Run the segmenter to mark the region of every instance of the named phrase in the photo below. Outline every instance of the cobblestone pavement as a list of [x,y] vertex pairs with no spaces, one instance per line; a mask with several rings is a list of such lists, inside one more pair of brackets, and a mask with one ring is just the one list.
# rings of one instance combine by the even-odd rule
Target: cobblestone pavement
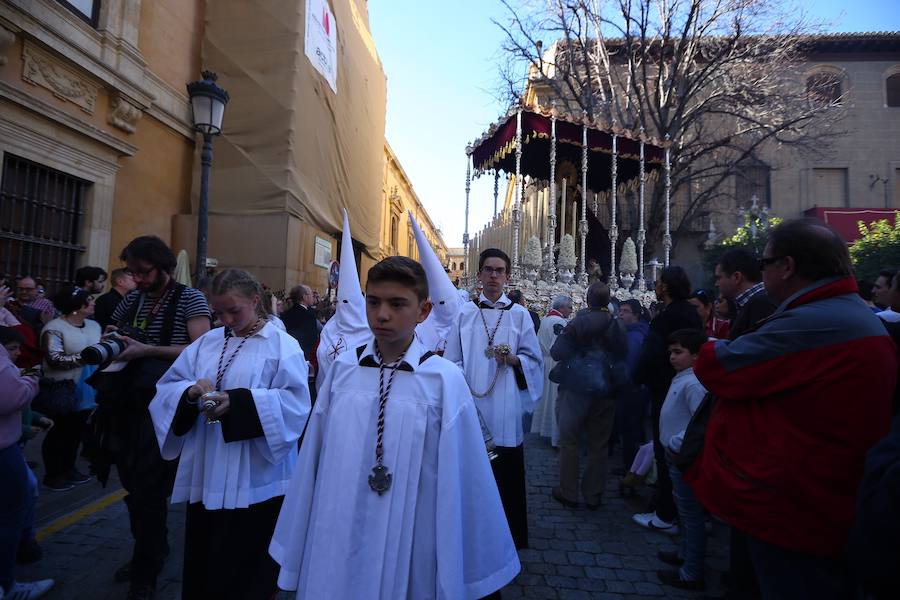
[[[689,593],[662,586],[657,580],[656,570],[668,567],[656,559],[658,549],[675,550],[674,540],[669,535],[644,530],[630,521],[631,514],[642,507],[643,499],[624,499],[619,496],[615,478],[611,478],[601,509],[596,512],[566,509],[550,498],[550,490],[557,482],[557,454],[544,439],[530,434],[526,440],[530,548],[520,552],[523,568],[519,576],[502,591],[503,598],[628,600],[653,597],[698,598],[721,595],[714,584],[706,594]],[[118,600],[124,598],[128,585],[111,583],[113,572],[130,558],[131,542],[125,505],[118,501],[108,507],[88,515],[44,540],[44,557],[41,562],[16,570],[20,581],[48,577],[56,579],[57,587],[45,597],[49,600]],[[157,599],[175,600],[180,597],[180,580],[183,545],[184,506],[173,506],[170,512],[169,525],[172,552],[159,579]],[[709,545],[707,565],[711,567],[707,577],[709,583],[717,584],[726,559],[724,530],[714,527]],[[287,600],[291,595],[282,592],[278,600]]]

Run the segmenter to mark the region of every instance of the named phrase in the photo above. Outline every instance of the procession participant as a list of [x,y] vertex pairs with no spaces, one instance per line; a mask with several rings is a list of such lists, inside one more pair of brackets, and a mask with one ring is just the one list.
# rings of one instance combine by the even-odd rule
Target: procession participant
[[414,598],[480,598],[509,583],[521,568],[491,472],[477,413],[461,372],[453,364],[427,350],[418,342],[413,329],[429,315],[428,288],[424,269],[410,258],[395,256],[381,261],[368,271],[366,309],[373,335],[362,345],[340,355],[331,367],[318,397],[269,550],[280,566],[279,588],[297,591],[297,598],[347,600]]
[[345,209],[340,258],[339,284],[336,295],[337,301],[335,312],[322,328],[316,353],[317,365],[316,386],[319,390],[327,375],[327,370],[342,352],[355,348],[366,341],[371,333],[366,323],[365,302],[360,286],[350,231],[348,216]]
[[501,249],[489,248],[480,253],[478,277],[484,288],[478,301],[465,304],[449,336],[445,356],[463,369],[469,388],[497,446],[498,458],[491,463],[504,508],[517,548],[526,548],[528,542],[523,439],[523,414],[530,411],[543,394],[544,372],[542,354],[529,313],[522,305],[512,303],[503,291],[510,274],[510,259]]
[[420,261],[428,279],[429,297],[433,308],[425,321],[416,327],[416,334],[421,344],[426,348],[438,354],[443,354],[449,333],[459,314],[462,304],[458,291],[453,285],[447,273],[411,212],[409,216],[419,253]]
[[549,379],[549,374],[556,363],[550,355],[550,349],[557,337],[562,332],[573,309],[572,299],[566,295],[559,295],[554,298],[551,309],[541,322],[538,337],[544,361],[544,389],[542,399],[535,409],[531,432],[539,434],[544,437],[549,437],[552,447],[558,447],[559,439],[559,431],[556,413],[556,405],[559,392],[558,385]]
[[171,502],[188,502],[182,586],[182,599],[212,599],[268,600],[276,590],[277,566],[266,552],[297,457],[297,442],[310,410],[306,360],[296,340],[269,320],[260,284],[246,271],[228,268],[212,280],[210,304],[225,326],[209,331],[185,349],[157,385],[157,393],[149,408],[163,459],[180,458]]

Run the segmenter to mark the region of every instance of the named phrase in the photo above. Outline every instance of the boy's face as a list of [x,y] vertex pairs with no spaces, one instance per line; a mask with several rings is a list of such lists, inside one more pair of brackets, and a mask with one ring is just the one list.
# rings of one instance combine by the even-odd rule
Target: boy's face
[[503,287],[508,281],[509,274],[504,259],[497,257],[486,258],[479,272],[478,277],[483,286],[483,292],[487,297],[498,296],[502,293]]
[[670,364],[678,373],[692,367],[697,356],[696,354],[691,354],[689,350],[680,344],[670,344],[668,348]]
[[19,359],[21,352],[21,346],[19,342],[11,342],[4,345],[9,355],[11,362],[15,363]]
[[384,346],[409,340],[413,334],[416,326],[427,318],[432,307],[428,300],[419,300],[414,290],[398,282],[387,281],[368,283],[366,287],[366,309],[368,324],[378,342]]

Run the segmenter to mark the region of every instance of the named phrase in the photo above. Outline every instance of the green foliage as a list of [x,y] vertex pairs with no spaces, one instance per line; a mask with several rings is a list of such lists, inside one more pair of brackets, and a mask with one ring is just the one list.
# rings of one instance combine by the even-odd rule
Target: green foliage
[[[743,248],[758,256],[762,256],[766,241],[766,237],[763,233],[763,221],[760,217],[753,220],[758,234],[753,238],[751,227],[747,224],[737,227],[733,234],[722,239],[710,246],[705,248],[703,257],[704,271],[710,276],[705,286],[709,289],[714,289],[714,275],[715,267],[724,251],[734,248]],[[777,217],[769,217],[767,227],[772,228],[783,220]]]
[[876,221],[867,226],[864,222],[860,221],[858,225],[861,237],[850,245],[849,250],[857,278],[863,280],[874,282],[880,270],[887,268],[900,268],[900,210],[895,215],[895,221],[893,225],[886,219]]

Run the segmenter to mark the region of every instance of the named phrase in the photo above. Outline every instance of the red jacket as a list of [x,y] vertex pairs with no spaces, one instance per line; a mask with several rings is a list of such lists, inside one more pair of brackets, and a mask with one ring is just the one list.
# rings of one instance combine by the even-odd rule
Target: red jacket
[[857,295],[855,281],[851,278],[819,282],[787,302],[754,330],[733,341],[710,342],[703,346],[693,369],[701,383],[718,398],[708,424],[703,451],[685,476],[702,504],[733,527],[772,544],[810,554],[827,556],[839,554],[846,543],[867,450],[888,432],[890,421],[890,403],[897,377],[897,350],[881,323]]

